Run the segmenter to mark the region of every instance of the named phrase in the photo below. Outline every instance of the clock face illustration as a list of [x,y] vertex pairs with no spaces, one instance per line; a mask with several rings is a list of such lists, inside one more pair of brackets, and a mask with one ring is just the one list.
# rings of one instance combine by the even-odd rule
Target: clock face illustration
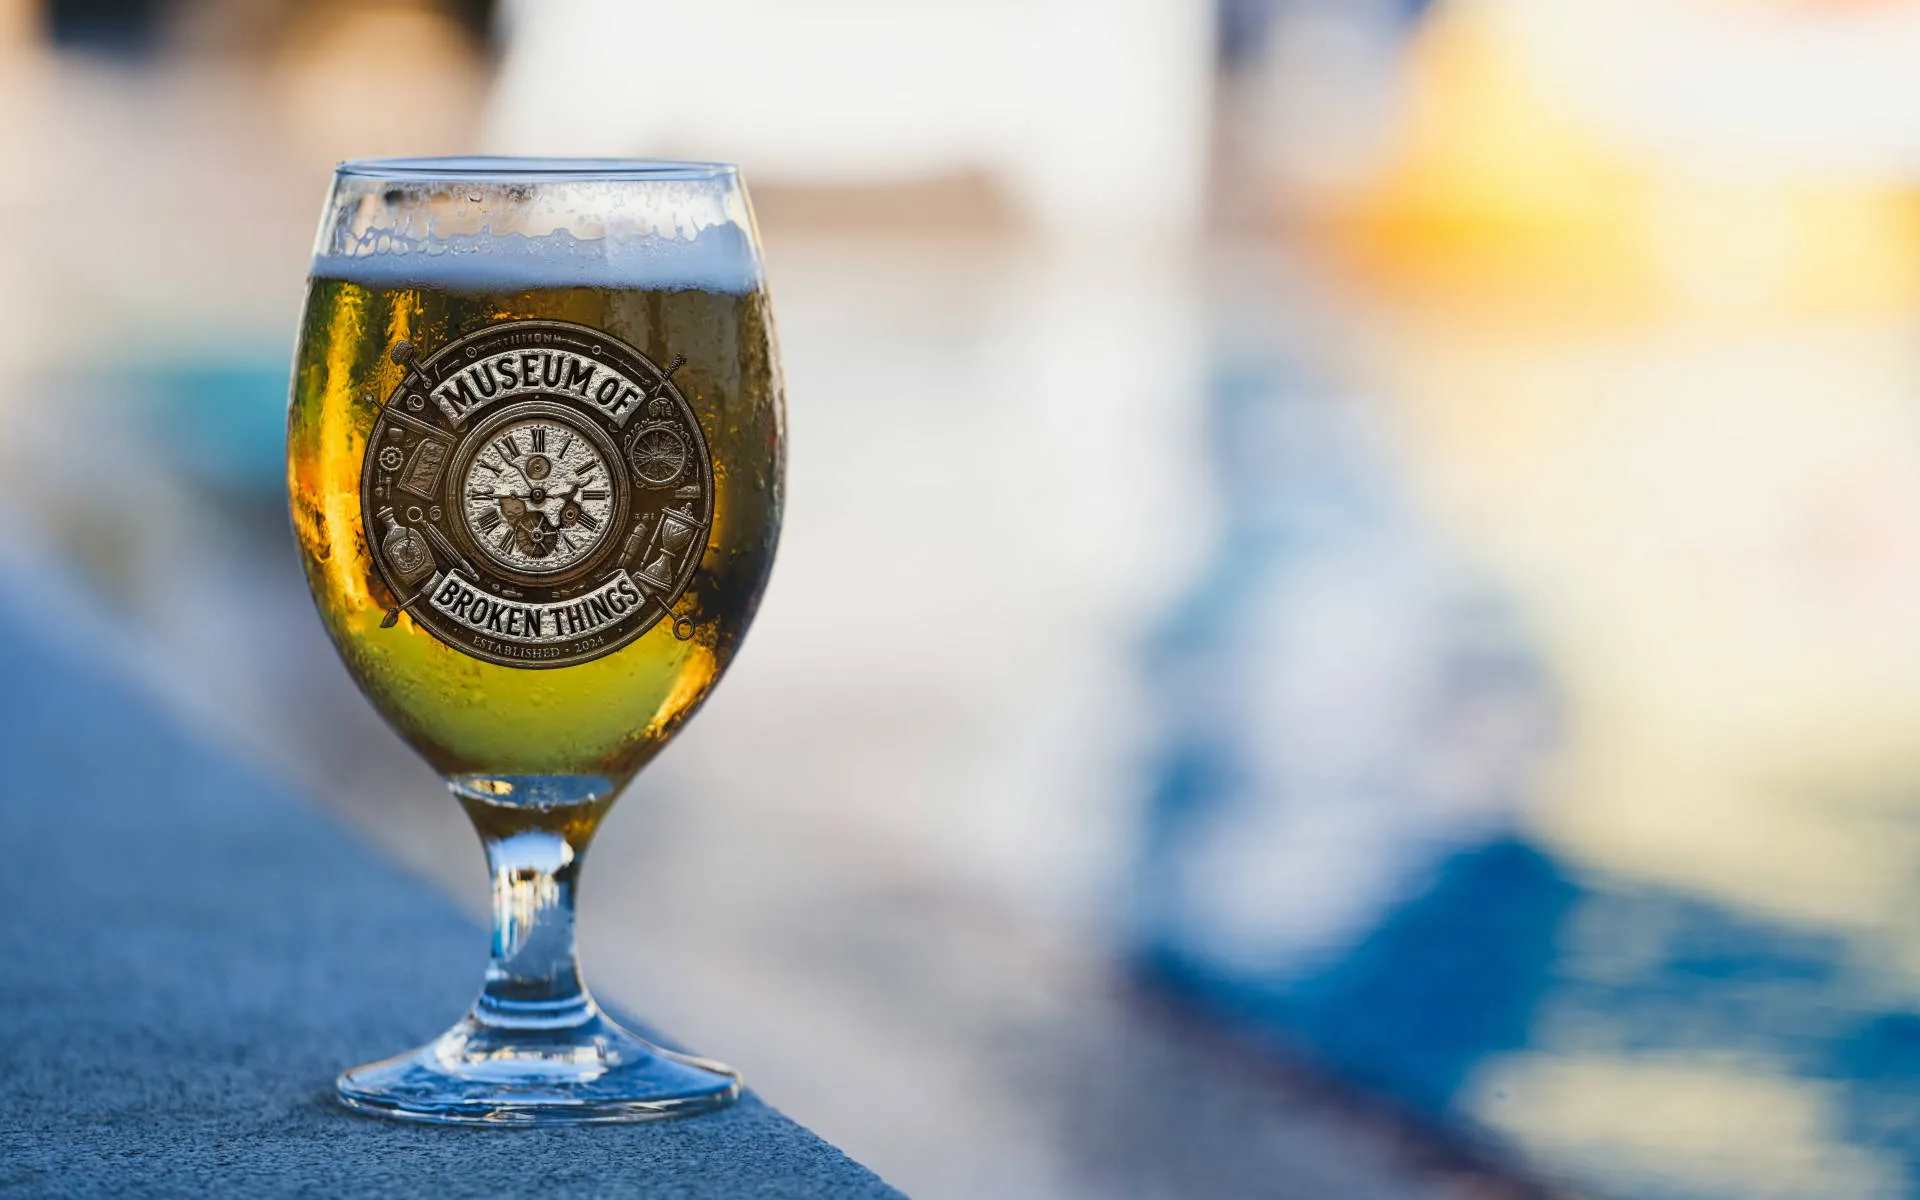
[[478,550],[493,564],[522,576],[547,577],[562,574],[593,556],[616,531],[616,480],[612,449],[599,443],[591,426],[552,410],[525,411],[527,406],[518,406],[477,434],[457,478],[466,530]]

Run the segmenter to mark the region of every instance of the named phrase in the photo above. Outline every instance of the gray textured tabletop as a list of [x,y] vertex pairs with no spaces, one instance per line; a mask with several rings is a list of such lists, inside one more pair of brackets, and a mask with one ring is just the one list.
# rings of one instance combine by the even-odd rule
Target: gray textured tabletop
[[5,899],[0,918],[0,1193],[11,1195],[212,1195],[493,1196],[536,1190],[543,1196],[754,1197],[899,1195],[870,1172],[753,1096],[726,1113],[682,1121],[558,1130],[470,1130],[401,1125],[350,1115],[333,1104],[330,1084],[339,1068],[397,1051],[438,1033],[468,1002],[484,965],[485,935],[451,905],[275,785],[203,743],[110,669],[44,645],[32,631],[50,615],[11,603],[0,606],[0,723],[7,755],[0,804]]

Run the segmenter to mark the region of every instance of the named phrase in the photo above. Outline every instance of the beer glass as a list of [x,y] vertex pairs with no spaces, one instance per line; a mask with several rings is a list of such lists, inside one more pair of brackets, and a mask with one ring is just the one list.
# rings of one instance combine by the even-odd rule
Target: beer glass
[[318,612],[351,676],[393,729],[442,774],[480,836],[493,877],[492,957],[479,998],[462,1021],[430,1045],[340,1075],[338,1094],[354,1110],[423,1122],[517,1124],[628,1121],[693,1113],[732,1103],[741,1086],[731,1069],[653,1046],[607,1018],[582,984],[574,947],[574,893],[587,845],[620,790],[698,708],[732,660],[760,600],[781,523],[784,441],[783,394],[752,212],[735,168],[713,163],[466,158],[356,161],[338,167],[318,232],[291,387],[287,454],[292,521]]

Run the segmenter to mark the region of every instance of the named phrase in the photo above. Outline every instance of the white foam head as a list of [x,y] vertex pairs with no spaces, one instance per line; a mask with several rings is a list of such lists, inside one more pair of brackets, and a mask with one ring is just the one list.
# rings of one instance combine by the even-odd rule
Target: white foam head
[[604,163],[593,160],[464,159],[460,160],[403,160],[341,165],[317,238],[311,276],[382,286],[425,286],[460,291],[518,291],[555,286],[740,292],[760,287],[762,275],[752,222],[735,170],[723,164]]
[[706,228],[688,240],[661,236],[580,238],[565,229],[532,238],[520,233],[455,235],[441,239],[410,241],[383,235],[359,252],[318,254],[312,265],[311,276],[383,287],[430,287],[467,292],[504,292],[563,287],[744,292],[760,286],[761,270],[750,239],[739,226],[723,225]]

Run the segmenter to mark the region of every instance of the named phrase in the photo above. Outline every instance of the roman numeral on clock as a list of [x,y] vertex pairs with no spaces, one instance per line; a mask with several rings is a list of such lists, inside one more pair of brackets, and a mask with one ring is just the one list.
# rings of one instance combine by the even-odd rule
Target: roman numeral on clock
[[475,519],[475,523],[483,534],[489,532],[501,523],[502,517],[498,510],[488,510]]
[[610,492],[605,489],[588,489],[581,493],[582,499],[593,500],[603,500],[609,498]]
[[547,431],[545,427],[536,426],[530,432],[532,448],[537,453],[545,453],[547,441]]
[[599,528],[599,521],[590,513],[583,510],[577,515],[577,523],[590,532],[595,531]]
[[500,450],[504,457],[510,461],[520,455],[520,448],[512,435],[508,434],[500,438],[495,444],[496,448]]

